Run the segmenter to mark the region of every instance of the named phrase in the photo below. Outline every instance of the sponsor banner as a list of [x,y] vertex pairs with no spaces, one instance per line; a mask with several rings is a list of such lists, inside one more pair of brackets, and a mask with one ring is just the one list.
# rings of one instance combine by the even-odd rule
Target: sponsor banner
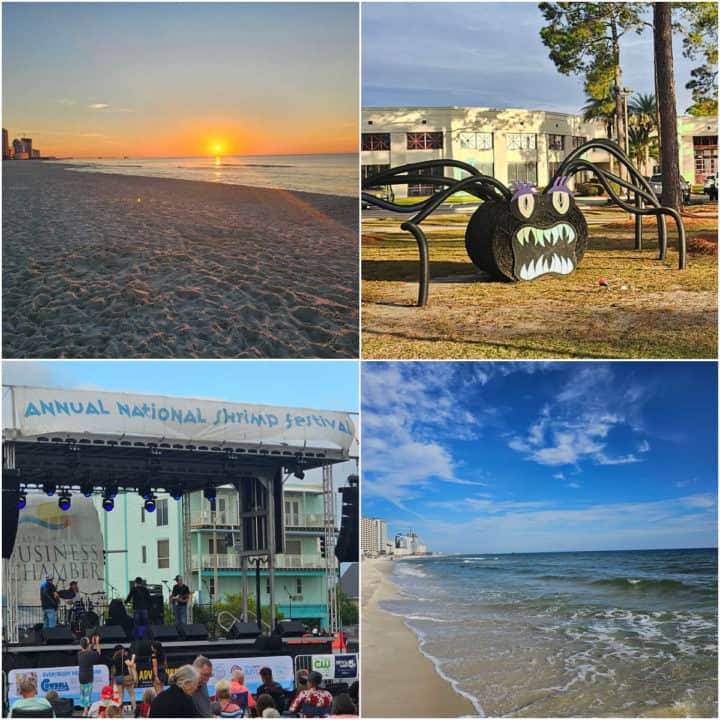
[[[22,697],[17,686],[18,676],[26,675],[35,676],[38,691],[38,697],[43,697],[51,690],[56,690],[61,698],[72,698],[77,706],[80,701],[79,666],[73,666],[62,667],[19,669],[11,670],[8,677],[8,699],[10,706],[17,700]],[[102,687],[109,684],[109,671],[106,665],[94,665],[92,697],[93,702],[100,700],[100,695]]]
[[[213,666],[213,674],[208,683],[208,692],[210,696],[214,695],[216,683],[221,680],[230,681],[234,670],[243,670],[245,674],[245,686],[254,694],[262,683],[259,673],[260,668],[269,667],[272,671],[274,680],[280,684],[285,690],[290,691],[294,690],[294,678],[293,661],[290,656],[249,657],[241,658],[227,658],[215,659],[209,656]],[[135,690],[136,698],[140,699],[145,688],[153,687],[151,667],[138,664],[138,683]],[[168,647],[168,677],[172,676],[179,666],[172,658],[172,649]]]
[[357,679],[358,661],[358,654],[345,654],[341,655],[327,654],[311,655],[311,669],[322,674],[323,678],[339,680],[352,680]]
[[127,440],[133,438],[148,441],[169,441],[242,444],[285,444],[346,451],[351,456],[357,456],[356,422],[352,415],[340,412],[147,395],[62,389],[46,389],[18,386],[4,387],[3,433],[6,440],[29,438],[50,434],[78,435]]
[[245,686],[254,694],[262,683],[259,672],[262,667],[269,667],[272,671],[274,680],[280,684],[285,690],[290,691],[294,689],[294,670],[292,656],[269,656],[267,657],[227,658],[215,659],[211,658],[213,666],[213,675],[208,684],[208,691],[210,695],[214,694],[215,683],[221,680],[231,681],[232,672],[239,669],[245,672]]
[[[26,507],[20,512],[16,540],[10,560],[11,574],[17,582],[17,590],[12,600],[20,606],[40,606],[40,586],[48,573],[54,577],[54,583],[58,590],[66,589],[71,580],[77,580],[81,594],[103,592],[103,542],[98,512],[92,500],[77,494],[73,495],[71,509],[65,512],[59,509],[56,497],[28,494]],[[70,606],[66,601],[60,600],[58,622],[65,622],[63,611]]]

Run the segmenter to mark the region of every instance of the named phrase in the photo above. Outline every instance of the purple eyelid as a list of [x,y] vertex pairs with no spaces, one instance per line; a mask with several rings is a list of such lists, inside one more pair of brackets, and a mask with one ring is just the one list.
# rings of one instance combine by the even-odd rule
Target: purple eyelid
[[574,197],[573,193],[570,189],[567,184],[569,180],[569,176],[558,176],[555,180],[551,186],[546,190],[546,193],[560,192],[564,192]]
[[533,195],[537,192],[532,183],[519,181],[521,182],[514,183],[514,193],[510,201],[514,201],[521,196],[528,194]]

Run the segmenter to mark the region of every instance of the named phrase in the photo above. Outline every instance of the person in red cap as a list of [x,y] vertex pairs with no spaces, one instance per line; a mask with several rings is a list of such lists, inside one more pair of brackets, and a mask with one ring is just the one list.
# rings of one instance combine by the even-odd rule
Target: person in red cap
[[93,704],[90,708],[89,715],[91,717],[104,717],[107,708],[113,705],[113,696],[114,692],[112,686],[106,684],[101,691],[101,699]]

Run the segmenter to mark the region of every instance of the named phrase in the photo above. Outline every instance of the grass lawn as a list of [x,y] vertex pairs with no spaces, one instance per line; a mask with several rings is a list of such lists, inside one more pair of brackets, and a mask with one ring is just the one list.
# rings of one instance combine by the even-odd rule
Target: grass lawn
[[[577,271],[564,277],[545,276],[531,282],[505,283],[494,281],[472,264],[463,247],[467,215],[432,216],[423,225],[429,240],[431,281],[428,306],[417,308],[417,244],[395,218],[363,219],[363,265],[362,358],[717,358],[717,204],[689,207],[684,217],[689,249],[687,270],[678,271],[677,239],[672,222],[668,222],[669,249],[666,261],[657,260],[657,238],[654,220],[644,220],[644,251],[633,251],[633,222],[630,216],[616,208],[602,207],[583,210],[589,225],[589,247]],[[598,286],[598,278],[607,278],[610,289]]]

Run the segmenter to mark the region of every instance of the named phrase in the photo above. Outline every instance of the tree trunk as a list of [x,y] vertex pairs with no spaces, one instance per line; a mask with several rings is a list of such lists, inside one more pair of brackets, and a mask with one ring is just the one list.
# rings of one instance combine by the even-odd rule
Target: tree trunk
[[622,86],[622,79],[620,61],[620,49],[617,25],[615,19],[615,13],[613,12],[611,23],[612,49],[614,66],[614,86],[615,84],[617,142],[621,150],[625,153],[625,135],[626,129],[624,125]]
[[664,2],[655,2],[653,6],[654,24],[654,49],[658,89],[657,105],[662,121],[660,130],[661,168],[663,181],[662,204],[680,211],[682,207],[682,195],[680,185],[679,152],[677,134],[677,122],[672,43],[672,4]]

